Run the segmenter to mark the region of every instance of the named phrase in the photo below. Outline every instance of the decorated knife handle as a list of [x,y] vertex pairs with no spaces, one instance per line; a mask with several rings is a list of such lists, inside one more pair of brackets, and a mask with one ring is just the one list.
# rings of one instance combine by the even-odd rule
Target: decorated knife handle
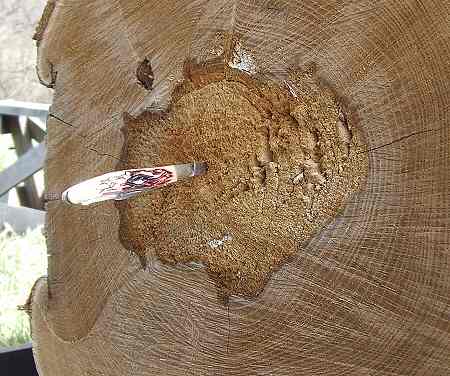
[[75,185],[64,191],[61,196],[62,200],[70,204],[75,204],[88,205],[92,203],[113,199],[114,200],[122,200],[127,199],[140,193],[146,191],[160,188],[177,181],[178,179],[200,175],[206,172],[208,166],[203,162],[195,162],[188,164],[176,165],[116,171],[92,178]]

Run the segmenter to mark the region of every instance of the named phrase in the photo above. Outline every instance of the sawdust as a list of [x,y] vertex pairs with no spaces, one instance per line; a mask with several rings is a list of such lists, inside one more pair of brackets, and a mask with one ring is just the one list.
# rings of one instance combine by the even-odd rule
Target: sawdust
[[216,284],[221,297],[232,295],[254,297],[261,292],[271,275],[300,250],[300,246],[337,214],[349,197],[363,184],[367,169],[367,155],[360,152],[364,147],[361,134],[346,118],[331,90],[317,83],[312,72],[292,73],[288,83],[281,84],[246,73],[218,62],[205,65],[186,64],[183,82],[175,89],[169,109],[165,113],[146,112],[137,118],[125,116],[127,139],[126,150],[127,168],[184,163],[195,160],[208,162],[209,174],[156,191],[117,204],[121,215],[120,235],[124,244],[143,258],[156,257],[168,264],[195,262],[203,263]]

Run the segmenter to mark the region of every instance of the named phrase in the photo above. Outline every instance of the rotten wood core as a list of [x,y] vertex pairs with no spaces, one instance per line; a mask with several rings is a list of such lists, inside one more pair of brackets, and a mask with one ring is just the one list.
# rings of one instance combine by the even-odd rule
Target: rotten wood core
[[363,185],[368,165],[363,139],[358,129],[348,122],[331,90],[317,83],[312,72],[293,73],[288,85],[251,75],[222,64],[197,65],[187,62],[184,73],[184,80],[174,91],[171,104],[166,112],[146,112],[136,118],[125,116],[127,139],[124,152],[127,168],[204,160],[210,165],[208,175],[118,203],[121,218],[120,235],[125,246],[138,254],[141,258],[156,257],[165,263],[202,263],[217,285],[219,296],[226,298],[231,295],[254,297],[260,293],[272,274],[301,249],[300,245],[308,240],[336,215],[350,196]]

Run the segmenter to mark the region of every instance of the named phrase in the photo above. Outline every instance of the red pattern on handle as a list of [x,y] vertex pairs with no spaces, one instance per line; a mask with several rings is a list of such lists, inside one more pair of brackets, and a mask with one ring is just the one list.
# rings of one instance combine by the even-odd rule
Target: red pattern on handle
[[176,180],[173,172],[163,168],[152,168],[150,169],[132,170],[124,171],[123,176],[119,177],[118,176],[107,178],[100,183],[100,186],[105,186],[100,189],[100,195],[103,196],[132,195],[146,190],[160,188]]

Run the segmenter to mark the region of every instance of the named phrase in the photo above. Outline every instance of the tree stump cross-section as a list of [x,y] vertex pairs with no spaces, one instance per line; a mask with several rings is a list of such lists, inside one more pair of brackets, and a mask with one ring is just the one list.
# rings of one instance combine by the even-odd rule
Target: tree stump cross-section
[[[269,280],[257,298],[231,295],[226,302],[218,298],[214,282],[199,263],[164,264],[148,250],[145,268],[136,254],[123,246],[119,235],[120,213],[111,201],[88,207],[70,207],[54,201],[47,204],[46,228],[49,257],[48,278],[37,281],[30,299],[34,352],[41,375],[295,375],[448,375],[450,371],[450,278],[450,149],[449,106],[450,10],[446,1],[351,1],[347,0],[267,1],[167,1],[162,4],[152,1],[119,0],[99,1],[50,1],[37,33],[39,78],[55,90],[48,126],[46,169],[46,191],[57,192],[88,178],[120,168],[124,163],[124,117],[138,118],[143,112],[167,112],[186,73],[186,61],[208,68],[222,56],[232,69],[274,81],[291,94],[303,90],[290,84],[289,75],[312,67],[319,82],[330,88],[346,110],[347,120],[365,134],[366,149],[359,151],[369,160],[366,182],[331,219],[322,225]],[[138,69],[144,61],[151,65],[151,70]]]

